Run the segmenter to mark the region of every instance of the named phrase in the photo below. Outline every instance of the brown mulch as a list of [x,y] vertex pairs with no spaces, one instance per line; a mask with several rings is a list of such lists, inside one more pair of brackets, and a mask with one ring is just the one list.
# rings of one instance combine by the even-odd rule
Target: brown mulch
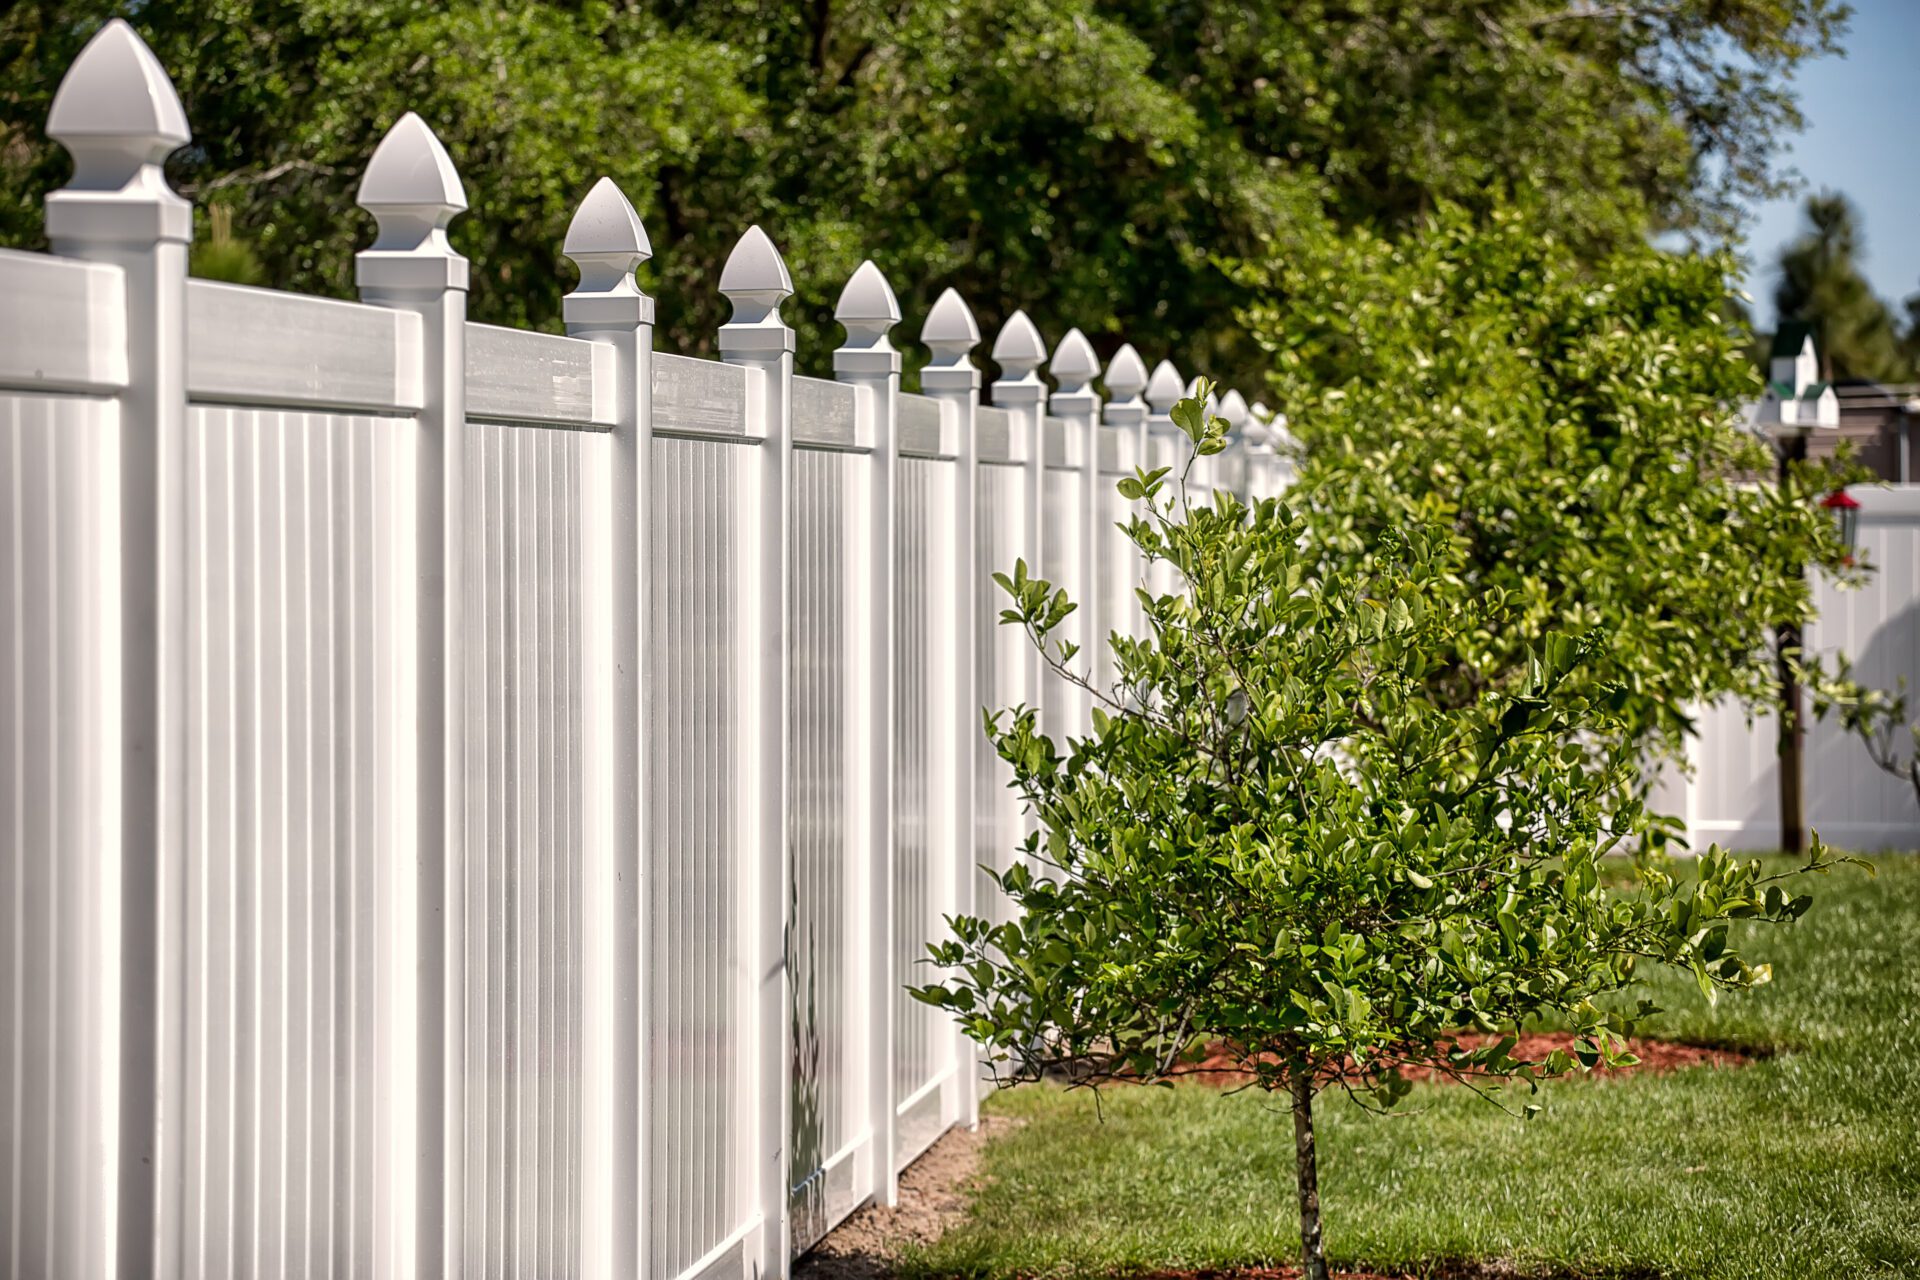
[[[1497,1259],[1485,1261],[1449,1261],[1423,1265],[1414,1270],[1347,1270],[1336,1267],[1333,1271],[1334,1280],[1601,1280],[1652,1280],[1658,1273],[1645,1270],[1571,1273],[1529,1268],[1508,1260]],[[1302,1272],[1296,1265],[1268,1268],[1170,1270],[1147,1272],[1129,1276],[1128,1280],[1300,1280]]]
[[869,1205],[854,1212],[792,1268],[796,1280],[876,1280],[893,1275],[891,1260],[902,1244],[930,1244],[965,1217],[969,1196],[978,1179],[984,1143],[1020,1123],[1007,1117],[983,1116],[976,1131],[957,1127],[947,1132],[900,1175],[898,1202],[893,1208]]
[[[1729,1048],[1638,1037],[1627,1040],[1628,1051],[1641,1060],[1637,1063],[1608,1068],[1597,1067],[1590,1073],[1596,1077],[1616,1078],[1639,1074],[1661,1074],[1694,1067],[1733,1068],[1754,1061],[1757,1054]],[[1177,1079],[1222,1088],[1238,1087],[1253,1082],[1254,1074],[1238,1065],[1238,1058],[1224,1045],[1215,1045],[1196,1063],[1181,1068]],[[1539,1061],[1558,1048],[1571,1052],[1576,1037],[1570,1032],[1538,1032],[1521,1035],[1510,1054],[1518,1060]],[[1402,1066],[1401,1072],[1417,1082],[1454,1082],[1452,1077],[1437,1066]],[[1454,1037],[1462,1048],[1477,1049],[1497,1042],[1500,1037],[1489,1034],[1463,1032]]]

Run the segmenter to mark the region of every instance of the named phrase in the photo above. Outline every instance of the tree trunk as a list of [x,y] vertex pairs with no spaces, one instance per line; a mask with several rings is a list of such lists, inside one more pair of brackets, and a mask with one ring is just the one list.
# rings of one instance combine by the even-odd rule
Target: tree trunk
[[[1802,641],[1801,629],[1796,623],[1777,627],[1777,671],[1779,682],[1778,761],[1781,849],[1789,855],[1804,852],[1805,838],[1802,786],[1805,731],[1802,692],[1791,662],[1798,659]],[[1780,443],[1778,482],[1783,493],[1788,491],[1792,463],[1806,460],[1807,444],[1805,435],[1797,435]],[[1787,566],[1792,576],[1804,577],[1804,566]]]
[[1299,1066],[1292,1074],[1291,1086],[1296,1150],[1296,1175],[1300,1215],[1301,1253],[1304,1280],[1330,1280],[1323,1248],[1316,1154],[1312,1110],[1314,1083],[1312,1070]]

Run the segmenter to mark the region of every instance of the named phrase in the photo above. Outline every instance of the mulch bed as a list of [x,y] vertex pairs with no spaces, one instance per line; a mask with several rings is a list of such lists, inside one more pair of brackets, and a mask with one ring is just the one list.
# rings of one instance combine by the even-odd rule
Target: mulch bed
[[[1735,1068],[1753,1061],[1759,1055],[1729,1048],[1647,1038],[1628,1039],[1627,1049],[1641,1060],[1635,1064],[1592,1070],[1592,1076],[1612,1078],[1641,1074],[1656,1075],[1694,1067]],[[1176,1080],[1234,1089],[1254,1082],[1254,1074],[1238,1065],[1237,1057],[1223,1045],[1215,1045],[1201,1060],[1181,1067]],[[1521,1035],[1510,1055],[1517,1059],[1539,1061],[1558,1048],[1571,1052],[1576,1038],[1569,1032],[1538,1032]],[[1417,1082],[1456,1082],[1438,1066],[1403,1066],[1401,1072]],[[1462,1048],[1476,1049],[1497,1042],[1500,1036],[1462,1032],[1455,1037]],[[1183,1276],[1180,1280],[1199,1280]]]
[[[1335,1267],[1332,1273],[1336,1280],[1653,1280],[1659,1273],[1643,1270],[1592,1272],[1553,1271],[1528,1268],[1507,1260],[1438,1262],[1410,1270],[1348,1270]],[[1269,1268],[1170,1270],[1130,1274],[1127,1280],[1300,1280],[1302,1272],[1295,1265]]]

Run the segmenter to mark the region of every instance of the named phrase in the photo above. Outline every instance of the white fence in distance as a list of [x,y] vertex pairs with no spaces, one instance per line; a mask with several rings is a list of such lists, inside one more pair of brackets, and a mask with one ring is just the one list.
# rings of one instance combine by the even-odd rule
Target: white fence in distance
[[[748,231],[716,284],[734,307],[715,363],[657,353],[634,269],[652,250],[627,197],[605,180],[585,196],[562,250],[580,269],[560,336],[469,323],[467,266],[445,235],[467,201],[451,160],[422,120],[405,116],[371,157],[359,195],[379,234],[357,260],[358,303],[189,280],[190,211],[159,167],[190,135],[168,77],[129,26],[113,22],[75,60],[47,123],[77,166],[46,212],[52,255],[0,252],[0,1267],[10,1277],[309,1275],[771,1276],[864,1199],[891,1200],[899,1168],[977,1110],[977,1059],[949,1021],[903,992],[947,913],[991,908],[976,865],[1006,865],[1025,822],[979,729],[978,707],[1034,701],[1071,715],[999,608],[988,574],[1021,556],[1071,586],[1101,628],[1137,619],[1131,547],[1109,531],[1113,475],[1168,450],[1179,376],[1149,381],[1130,347],[1109,366],[1103,407],[1091,345],[1072,332],[1052,355],[1020,314],[998,335],[992,405],[981,404],[973,315],[950,289],[927,315],[922,395],[900,392],[894,293],[869,263],[845,287],[833,382],[794,376],[787,267],[762,231]],[[1281,462],[1243,440],[1237,483],[1279,484]]]
[[[1823,578],[1815,581],[1816,620],[1804,630],[1808,649],[1827,656],[1845,652],[1853,661],[1857,679],[1888,691],[1904,682],[1920,698],[1920,486],[1858,486],[1849,491],[1859,502],[1858,550],[1873,571],[1859,587],[1840,586]],[[1684,818],[1692,846],[1701,850],[1714,843],[1738,850],[1778,849],[1780,844],[1776,723],[1769,713],[1749,719],[1743,708],[1731,703],[1710,707],[1700,718],[1687,752],[1690,777],[1669,769],[1655,794],[1661,810]],[[1864,851],[1920,849],[1920,808],[1911,785],[1876,768],[1860,741],[1843,733],[1835,720],[1813,721],[1809,700],[1807,741],[1803,756],[1803,792],[1807,825],[1831,846]]]

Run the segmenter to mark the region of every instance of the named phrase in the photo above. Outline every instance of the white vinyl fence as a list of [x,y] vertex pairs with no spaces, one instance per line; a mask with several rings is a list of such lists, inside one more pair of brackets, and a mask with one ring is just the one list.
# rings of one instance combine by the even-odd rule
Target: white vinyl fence
[[[607,180],[585,196],[562,250],[580,270],[562,337],[467,322],[468,267],[445,235],[467,201],[449,156],[418,117],[402,118],[371,158],[359,195],[379,234],[358,259],[359,303],[187,279],[190,212],[159,167],[190,135],[169,79],[130,27],[112,23],[68,72],[47,124],[77,167],[46,209],[53,254],[0,254],[0,1276],[771,1277],[863,1200],[891,1201],[898,1169],[977,1108],[977,1059],[949,1022],[903,992],[948,913],[995,910],[976,865],[1006,866],[1026,821],[979,731],[978,707],[1041,700],[1061,727],[1075,706],[1041,690],[1038,659],[998,615],[989,573],[1022,556],[1070,586],[1100,629],[1133,625],[1139,566],[1113,524],[1112,477],[1165,450],[1178,375],[1145,403],[1145,367],[1129,347],[1108,368],[1103,408],[1091,346],[1071,332],[1040,379],[1047,347],[1023,315],[999,335],[991,407],[980,404],[973,315],[950,289],[926,316],[923,395],[900,392],[894,293],[869,263],[845,287],[834,382],[794,376],[787,269],[766,234],[749,230],[716,285],[734,307],[714,363],[652,351],[653,306],[633,278],[651,246],[627,198]],[[1279,460],[1244,442],[1240,483],[1279,484]]]
[[[359,303],[187,279],[191,215],[159,166],[190,134],[167,75],[129,27],[115,21],[75,61],[47,124],[76,160],[73,182],[48,198],[49,255],[0,252],[0,1276],[19,1278],[305,1276],[772,1277],[862,1201],[891,1202],[900,1168],[978,1109],[976,1055],[948,1021],[904,992],[947,914],[1000,910],[977,866],[1006,867],[1027,822],[979,728],[978,708],[1037,702],[1056,731],[1085,714],[999,612],[989,574],[1021,557],[1073,591],[1085,661],[1108,661],[1099,637],[1139,626],[1139,559],[1119,532],[1115,476],[1176,459],[1180,374],[1123,348],[1103,373],[1077,330],[1051,353],[1023,314],[997,335],[991,405],[981,405],[973,314],[949,289],[925,316],[922,394],[900,392],[894,292],[870,263],[845,286],[833,382],[794,376],[787,268],[765,233],[748,231],[716,284],[733,306],[716,363],[658,353],[634,270],[652,251],[632,205],[608,180],[586,194],[561,250],[579,269],[562,337],[467,322],[468,268],[445,234],[467,201],[449,156],[417,116],[398,121],[370,160],[359,195],[379,234],[358,259]],[[1850,597],[1835,635],[1873,676],[1915,672],[1918,504],[1863,498],[1879,593]],[[1703,830],[1750,831],[1769,794],[1761,768],[1706,747],[1690,810]],[[1879,782],[1830,800],[1824,779],[1866,767],[1816,738],[1812,813],[1831,840],[1879,838],[1823,819],[1831,802],[1911,844],[1912,810]],[[1264,497],[1287,481],[1263,429],[1247,429],[1199,480]]]
[[[1804,630],[1807,648],[1829,656],[1843,652],[1853,660],[1856,678],[1875,687],[1893,691],[1903,681],[1920,700],[1920,485],[1895,487],[1859,486],[1849,491],[1859,502],[1859,551],[1873,571],[1859,588],[1843,587],[1821,579],[1814,587],[1818,619]],[[1689,742],[1690,779],[1669,770],[1656,796],[1663,810],[1685,819],[1691,843],[1700,850],[1714,843],[1734,849],[1772,849],[1780,847],[1776,725],[1771,714],[1750,719],[1737,704],[1711,707],[1698,721],[1698,736]],[[1860,742],[1842,732],[1835,721],[1812,721],[1810,699],[1802,784],[1807,825],[1829,844],[1852,850],[1920,850],[1920,806],[1910,785],[1877,769]]]

